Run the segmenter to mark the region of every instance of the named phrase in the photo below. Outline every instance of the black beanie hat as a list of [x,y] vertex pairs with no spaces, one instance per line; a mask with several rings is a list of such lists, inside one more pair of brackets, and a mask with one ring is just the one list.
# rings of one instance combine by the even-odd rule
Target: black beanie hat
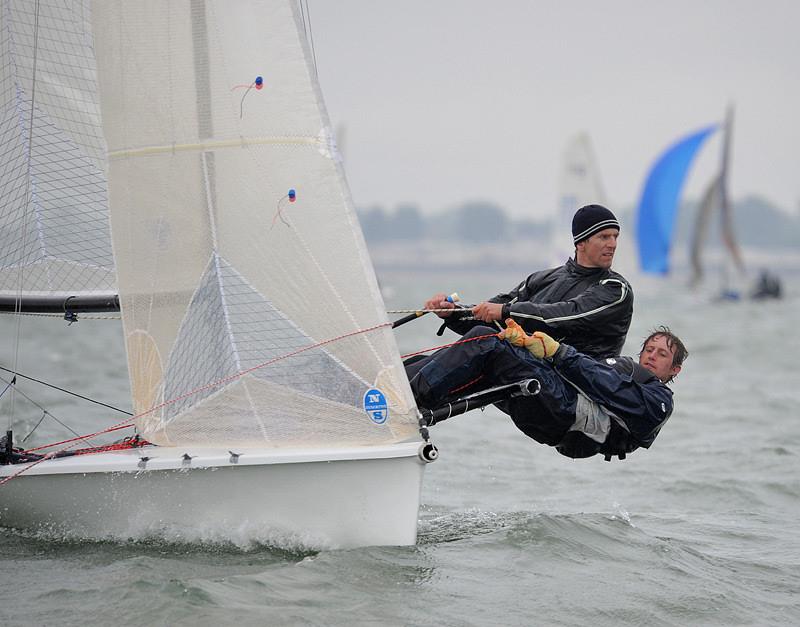
[[572,221],[572,230],[574,245],[584,240],[596,233],[607,228],[613,228],[620,229],[619,223],[614,215],[610,210],[603,206],[595,204],[582,206],[575,214]]

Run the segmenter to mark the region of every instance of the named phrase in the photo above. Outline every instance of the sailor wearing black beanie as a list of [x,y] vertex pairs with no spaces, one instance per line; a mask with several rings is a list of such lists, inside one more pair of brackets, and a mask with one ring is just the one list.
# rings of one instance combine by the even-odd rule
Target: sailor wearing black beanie
[[621,229],[619,223],[613,213],[604,206],[596,204],[592,204],[581,207],[575,214],[572,221],[572,227],[573,241],[576,244],[590,237],[594,234],[602,230],[609,228],[616,228],[618,232]]
[[[633,291],[623,276],[611,269],[620,228],[619,222],[610,210],[598,204],[589,204],[578,209],[573,218],[572,233],[576,250],[575,259],[569,258],[563,266],[535,272],[512,288],[470,308],[455,309],[444,293],[436,294],[425,303],[425,309],[434,310],[444,321],[444,326],[463,336],[480,327],[485,333],[487,323],[499,330],[506,319],[511,318],[529,334],[538,330],[570,345],[579,351],[595,358],[605,358],[620,355],[632,319]],[[410,379],[416,371],[406,369]]]

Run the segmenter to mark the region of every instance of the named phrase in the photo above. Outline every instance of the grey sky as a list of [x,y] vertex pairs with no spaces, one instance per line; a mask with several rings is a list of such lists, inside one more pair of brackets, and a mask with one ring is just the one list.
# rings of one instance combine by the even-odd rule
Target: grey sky
[[[388,209],[412,201],[428,212],[440,211],[467,200],[484,199],[496,201],[517,217],[547,218],[556,205],[559,162],[567,140],[581,130],[590,134],[610,206],[621,208],[637,203],[644,177],[659,152],[683,134],[722,120],[727,103],[735,104],[730,187],[734,199],[757,192],[794,214],[800,205],[800,180],[796,147],[800,144],[800,2],[793,0],[546,1],[410,0],[387,2],[360,0],[308,0],[320,80],[334,127],[345,128],[342,140],[346,171],[357,206],[379,204]],[[684,193],[697,198],[719,160],[719,143],[715,136],[702,148]]]

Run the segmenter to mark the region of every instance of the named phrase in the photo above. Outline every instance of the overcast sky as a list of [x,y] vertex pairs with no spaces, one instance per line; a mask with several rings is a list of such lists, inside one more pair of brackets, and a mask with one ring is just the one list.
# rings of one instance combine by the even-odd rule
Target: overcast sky
[[[410,201],[426,212],[437,212],[469,200],[494,200],[516,217],[548,218],[556,205],[559,163],[567,140],[579,131],[589,132],[611,209],[636,205],[645,176],[657,155],[678,137],[723,119],[728,102],[735,106],[730,188],[733,199],[760,193],[792,214],[800,211],[800,170],[797,156],[800,143],[800,0],[634,0],[570,1],[406,0],[391,2],[368,0],[308,0],[320,81],[334,128],[343,129],[341,140],[347,174],[357,206],[381,205],[388,210]],[[684,195],[697,198],[719,162],[719,141],[714,136],[700,152]]]

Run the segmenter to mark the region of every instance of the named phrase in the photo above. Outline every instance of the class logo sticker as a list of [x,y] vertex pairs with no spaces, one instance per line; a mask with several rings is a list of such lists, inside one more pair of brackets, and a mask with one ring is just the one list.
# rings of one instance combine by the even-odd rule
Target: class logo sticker
[[363,403],[364,410],[375,424],[384,424],[388,418],[388,406],[385,395],[379,389],[368,389],[364,396]]

